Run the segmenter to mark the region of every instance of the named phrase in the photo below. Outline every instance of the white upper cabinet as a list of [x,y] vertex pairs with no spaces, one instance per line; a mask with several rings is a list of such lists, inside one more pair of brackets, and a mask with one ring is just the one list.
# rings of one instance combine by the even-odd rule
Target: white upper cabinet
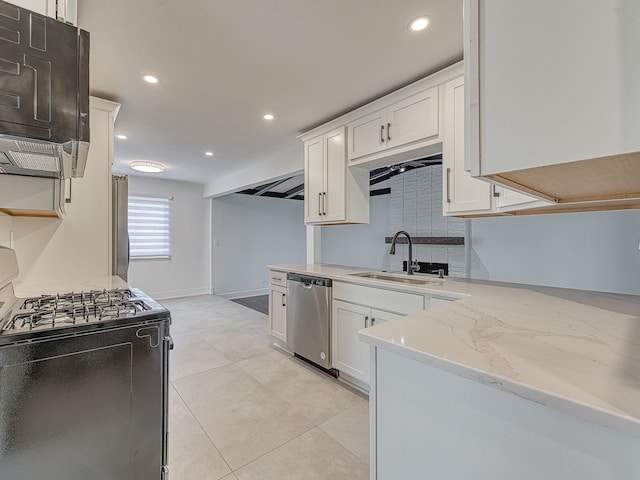
[[443,174],[443,215],[476,214],[492,213],[492,188],[491,184],[483,180],[472,177],[464,168],[464,150],[465,146],[464,125],[464,78],[460,76],[442,86],[444,99],[443,156],[442,170]]
[[544,0],[533,2],[526,0],[465,0],[465,75],[468,85],[468,167],[474,176],[484,176],[504,185],[559,203],[622,201],[640,197],[640,94],[637,87],[640,83],[640,22],[640,2],[613,0]]
[[349,123],[348,128],[348,159],[353,161],[381,151],[407,145],[416,142],[433,139],[438,140],[439,130],[438,87],[432,87],[391,104],[390,106],[365,115]]
[[482,179],[472,177],[464,168],[465,142],[465,100],[464,77],[460,76],[442,86],[441,96],[443,100],[443,215],[448,216],[461,216],[465,217],[523,213],[527,210],[550,205],[548,202],[502,187],[495,186]]
[[437,87],[433,87],[408,98],[395,103],[387,109],[387,119],[386,132],[387,148],[392,148],[418,141],[438,138],[439,130],[439,99]]
[[346,161],[345,127],[342,127],[304,142],[305,192],[305,223],[312,224],[369,223],[369,175],[367,170],[356,168],[347,168]]
[[77,0],[13,0],[9,2],[18,6],[46,16],[52,17],[65,22],[77,25]]

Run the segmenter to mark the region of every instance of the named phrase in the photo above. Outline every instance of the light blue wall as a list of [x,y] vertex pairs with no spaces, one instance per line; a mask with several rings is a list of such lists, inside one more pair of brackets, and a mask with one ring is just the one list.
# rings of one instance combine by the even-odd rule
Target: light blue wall
[[390,195],[371,196],[370,209],[370,223],[361,225],[324,226],[321,230],[321,259],[322,263],[364,267],[378,270],[389,268],[388,247],[384,242],[389,225],[389,211]]
[[471,277],[481,279],[621,293],[640,294],[640,210],[597,212],[474,219],[471,223]]
[[212,282],[215,293],[231,298],[263,294],[268,292],[268,271],[264,265],[300,263],[306,263],[306,228],[304,224],[304,206],[303,201],[237,194],[212,199]]

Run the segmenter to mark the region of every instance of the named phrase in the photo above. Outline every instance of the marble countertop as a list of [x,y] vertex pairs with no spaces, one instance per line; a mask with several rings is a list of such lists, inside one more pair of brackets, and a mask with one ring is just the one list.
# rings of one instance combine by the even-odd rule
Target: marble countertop
[[424,286],[407,286],[350,276],[350,273],[368,270],[334,265],[298,265],[272,265],[271,269],[323,276],[337,280],[459,299],[440,306],[362,330],[359,337],[365,342],[484,384],[621,431],[640,438],[640,296],[636,296],[451,278]]

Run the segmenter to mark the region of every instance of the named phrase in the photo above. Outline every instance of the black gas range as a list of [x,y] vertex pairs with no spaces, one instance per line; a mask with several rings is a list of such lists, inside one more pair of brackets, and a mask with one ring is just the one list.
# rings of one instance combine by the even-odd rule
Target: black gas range
[[169,354],[173,344],[170,334],[170,312],[140,290],[133,288],[90,290],[16,299],[11,281],[18,274],[14,251],[0,247],[0,452],[1,478],[16,479],[85,480],[91,478],[118,480],[126,478],[167,479]]

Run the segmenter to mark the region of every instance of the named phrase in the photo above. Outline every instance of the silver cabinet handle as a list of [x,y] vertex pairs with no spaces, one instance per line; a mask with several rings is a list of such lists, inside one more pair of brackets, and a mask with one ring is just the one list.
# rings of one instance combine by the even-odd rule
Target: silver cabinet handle
[[500,197],[500,193],[497,189],[497,188],[495,184],[492,185],[493,193],[493,197]]
[[371,319],[370,325],[373,326],[374,326],[375,322],[375,318],[373,316]]
[[282,297],[282,306],[284,307],[286,306],[285,301],[285,295],[283,292]]
[[447,174],[446,181],[446,187],[447,203],[451,203],[450,192],[450,182],[451,168],[447,168],[446,173]]
[[323,215],[326,216],[326,192],[323,192]]
[[380,140],[380,142],[381,144],[385,142],[384,137],[384,132],[385,126],[383,125],[381,125]]
[[368,328],[369,324],[368,325],[369,320],[369,316],[365,316],[365,328]]
[[321,205],[322,199],[322,193],[319,193],[318,210],[318,215],[321,216],[322,214],[322,209]]
[[391,141],[391,133],[390,135],[391,129],[391,124],[389,123],[387,123],[387,141]]

